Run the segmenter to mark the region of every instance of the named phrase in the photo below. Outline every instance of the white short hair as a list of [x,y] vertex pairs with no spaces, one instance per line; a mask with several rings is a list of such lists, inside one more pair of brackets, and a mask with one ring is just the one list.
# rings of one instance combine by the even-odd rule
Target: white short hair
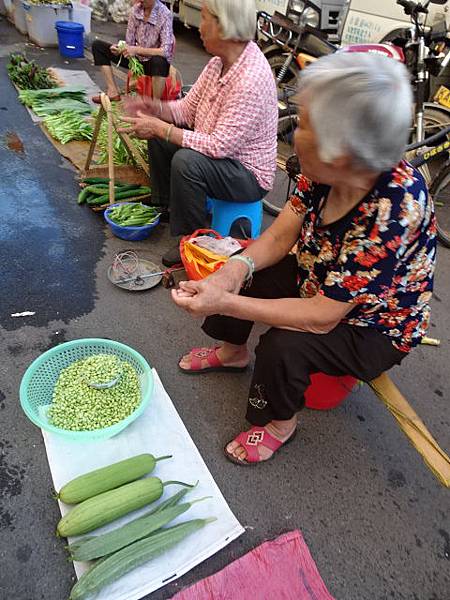
[[255,0],[205,0],[204,3],[209,12],[218,19],[222,32],[222,38],[225,40],[242,41],[249,41],[255,39],[256,29],[256,7]]
[[347,154],[351,156],[355,166],[378,172],[388,170],[397,164],[403,155],[409,136],[412,117],[412,92],[408,72],[405,66],[391,58],[375,53],[338,53],[321,58],[303,70],[299,88],[300,96],[304,95],[311,123],[318,140],[320,158],[327,163]]

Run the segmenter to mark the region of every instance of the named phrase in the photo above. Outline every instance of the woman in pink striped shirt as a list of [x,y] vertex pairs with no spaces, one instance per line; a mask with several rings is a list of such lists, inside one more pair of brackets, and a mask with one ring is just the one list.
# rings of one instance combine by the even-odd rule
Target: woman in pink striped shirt
[[[133,56],[139,59],[143,66],[145,74],[152,77],[153,97],[160,98],[164,90],[165,80],[169,73],[175,42],[173,31],[172,15],[169,9],[159,0],[140,0],[132,7],[128,23],[126,37],[126,48],[122,52],[116,44],[111,45],[103,40],[94,40],[92,47],[94,64],[100,67],[106,83],[106,92],[111,100],[120,100],[120,93],[114,78],[111,66],[111,61],[127,69],[129,64],[128,59]],[[92,101],[100,103],[100,96],[95,96]]]
[[[204,0],[200,33],[206,50],[213,56],[186,97],[180,100],[164,103],[147,100],[129,100],[126,105],[132,130],[138,137],[148,139],[153,201],[170,211],[170,226],[172,235],[177,238],[207,225],[206,196],[233,202],[259,201],[273,186],[276,166],[278,109],[276,87],[271,70],[264,56],[253,41],[256,27],[256,12],[254,0]],[[180,262],[178,238],[176,246],[163,256],[163,262],[167,267]]]

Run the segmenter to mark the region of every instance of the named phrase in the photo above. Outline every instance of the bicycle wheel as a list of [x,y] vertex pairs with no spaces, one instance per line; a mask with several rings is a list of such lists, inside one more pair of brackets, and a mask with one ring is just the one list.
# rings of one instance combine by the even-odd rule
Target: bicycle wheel
[[263,207],[266,212],[273,216],[277,216],[281,211],[289,195],[290,188],[292,187],[292,182],[286,171],[286,162],[293,153],[294,134],[297,126],[297,116],[291,108],[281,112],[278,121],[277,146],[277,169],[275,186],[277,191],[283,191],[282,195],[274,197],[274,194],[270,193],[263,200]]
[[[424,123],[425,137],[430,137],[446,127],[450,125],[450,117],[443,111],[426,106],[424,112]],[[434,180],[441,171],[446,161],[446,157],[442,156],[426,163],[419,168],[428,186],[431,186]],[[413,134],[412,141],[415,141]]]
[[437,226],[437,236],[439,241],[445,246],[450,248],[450,167],[447,166],[438,174],[430,187],[430,193],[434,201]]

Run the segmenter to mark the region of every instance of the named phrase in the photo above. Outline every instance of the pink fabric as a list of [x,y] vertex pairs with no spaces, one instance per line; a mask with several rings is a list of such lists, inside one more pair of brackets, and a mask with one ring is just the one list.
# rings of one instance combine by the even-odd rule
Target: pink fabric
[[247,456],[245,460],[248,462],[259,462],[260,460],[258,449],[258,446],[261,445],[275,452],[277,450],[283,445],[283,442],[274,437],[263,427],[254,426],[249,430],[241,433],[234,439],[244,447],[247,452]]
[[272,541],[267,541],[239,559],[230,564],[221,571],[176,594],[171,600],[239,600],[243,599],[266,600],[333,600],[324,583],[300,531],[296,530],[285,534]]
[[276,166],[277,144],[277,123],[278,113],[276,85],[269,65],[265,57],[254,42],[248,42],[242,54],[222,78],[223,63],[218,56],[211,59],[186,97],[180,100],[169,103],[173,118],[176,125],[187,127],[183,132],[183,146],[202,153],[214,159],[229,158],[237,160],[255,176],[260,186],[269,191],[273,185]]
[[[136,4],[131,11],[126,32],[126,41],[129,46],[139,46],[147,48],[162,48],[164,57],[170,62],[172,61],[175,42],[173,31],[173,19],[170,10],[159,1],[161,0],[156,0],[155,4],[147,22],[144,19],[144,10],[141,3]],[[150,57],[146,57],[138,56],[141,61],[149,60]]]

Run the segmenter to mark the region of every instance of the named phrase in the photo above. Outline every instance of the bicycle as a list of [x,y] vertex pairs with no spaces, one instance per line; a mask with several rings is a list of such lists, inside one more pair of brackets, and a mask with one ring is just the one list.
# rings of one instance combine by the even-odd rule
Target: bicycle
[[[408,145],[405,152],[405,157],[411,165],[421,172],[428,186],[430,194],[434,202],[437,226],[437,236],[440,243],[446,247],[450,248],[450,141],[450,125],[437,133],[421,141]],[[300,165],[294,153],[286,161],[286,173],[289,180],[285,203],[288,201],[292,188],[295,184],[301,171]],[[278,215],[283,207],[277,206],[263,199],[265,210],[274,216]],[[440,167],[429,180],[429,164],[436,161]]]
[[[450,125],[436,134],[422,141],[409,145],[406,150],[406,156],[409,160],[410,164],[421,171],[428,184],[430,194],[433,199],[435,208],[437,231],[437,236],[440,243],[446,247],[450,248],[450,159],[449,155],[450,147],[450,141],[448,137],[450,133]],[[430,172],[428,167],[429,163],[439,160],[444,162],[439,162],[440,168],[433,176],[431,180],[427,181]],[[423,150],[423,152],[416,152],[419,150]],[[410,158],[413,152],[414,156]]]

